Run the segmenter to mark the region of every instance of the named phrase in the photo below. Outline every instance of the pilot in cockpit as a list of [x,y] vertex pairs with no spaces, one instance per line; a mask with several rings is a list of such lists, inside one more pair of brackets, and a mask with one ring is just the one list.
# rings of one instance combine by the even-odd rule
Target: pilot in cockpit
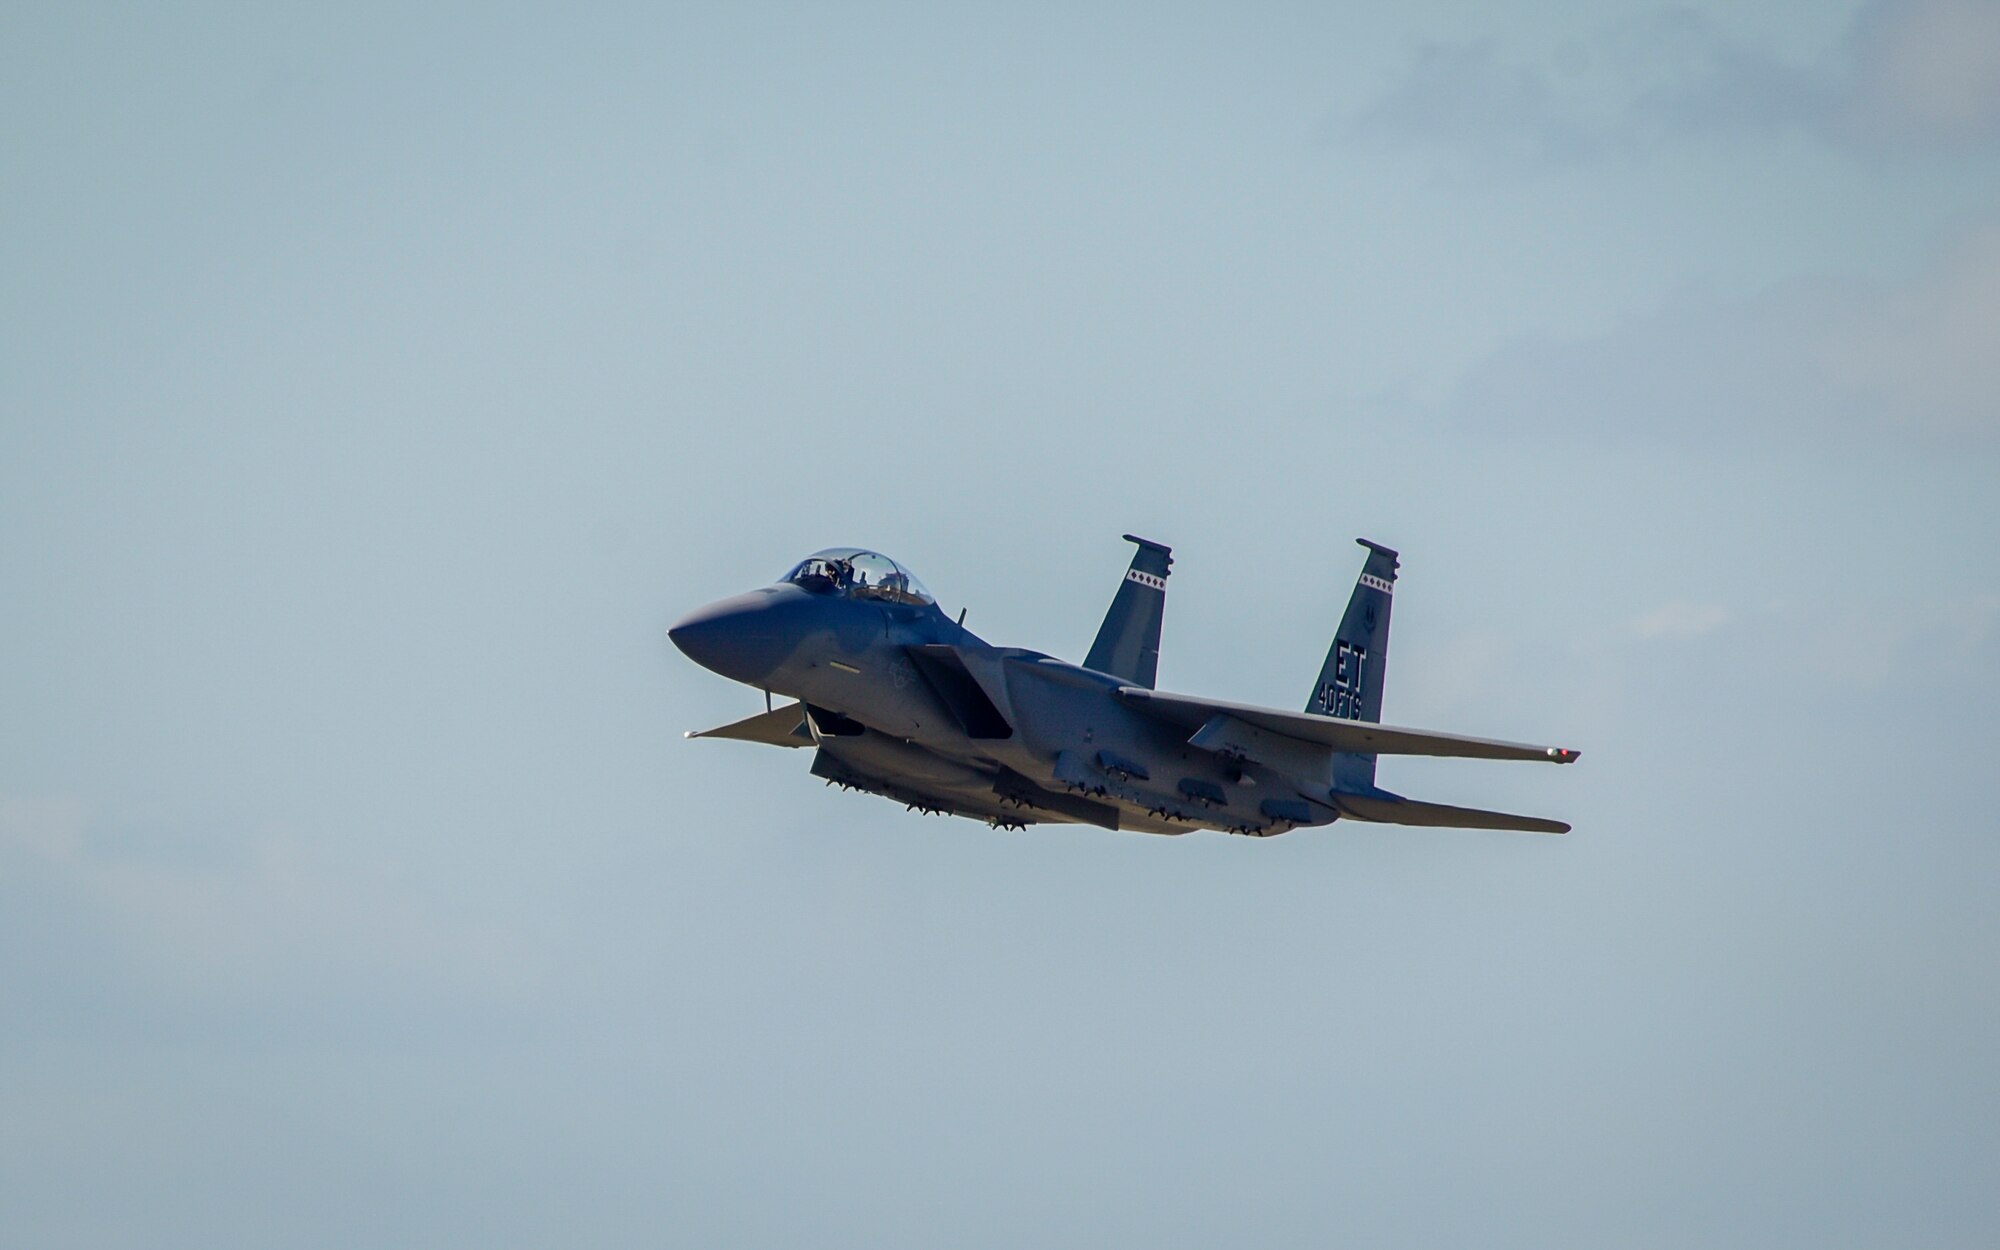
[[858,549],[828,549],[808,557],[787,574],[785,579],[815,593],[833,593],[863,599],[913,606],[929,605],[935,602],[917,580],[894,562],[877,553]]

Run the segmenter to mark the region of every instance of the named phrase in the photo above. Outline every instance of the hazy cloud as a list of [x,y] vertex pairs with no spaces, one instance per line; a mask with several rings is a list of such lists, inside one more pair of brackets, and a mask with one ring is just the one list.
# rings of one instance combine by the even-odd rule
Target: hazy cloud
[[536,953],[505,927],[477,917],[458,915],[442,900],[418,896],[393,879],[393,868],[341,860],[324,843],[276,830],[260,832],[210,854],[157,855],[96,835],[87,806],[74,800],[0,796],[0,863],[14,883],[62,905],[109,940],[110,956],[146,978],[185,988],[275,988],[304,971],[312,984],[432,991],[445,986],[505,998],[529,989],[540,970]]
[[1472,151],[1489,158],[1561,162],[1647,150],[1675,137],[1786,128],[1802,129],[1843,145],[1874,150],[1975,145],[2000,141],[2000,4],[1990,0],[1879,0],[1863,9],[1835,49],[1811,62],[1791,62],[1765,46],[1736,38],[1698,11],[1675,8],[1607,27],[1535,59],[1506,55],[1493,40],[1431,41],[1419,46],[1403,79],[1354,119],[1354,130],[1363,136]]
[[1828,383],[1863,403],[1875,402],[1877,418],[1896,428],[1959,438],[1988,438],[2000,432],[2000,267],[2000,225],[1989,225],[1966,238],[1926,273],[1900,289],[1853,292],[1832,310],[1827,336],[1808,345],[1825,365]]
[[1848,103],[1854,114],[1852,120],[1868,137],[1890,141],[1962,142],[1992,139],[2000,129],[2000,4],[1990,0],[1902,0],[1871,5],[1860,14],[1848,42]]
[[1876,604],[1799,617],[1796,613],[1778,616],[1795,639],[1787,658],[1817,681],[1834,688],[1879,689],[1903,683],[1915,676],[1946,680],[1963,692],[1991,682],[2000,660],[2000,594],[1983,589],[1971,593],[1914,599],[1885,614]]
[[1634,620],[1632,626],[1634,634],[1642,640],[1695,637],[1713,632],[1731,619],[1729,611],[1720,605],[1673,600],[1645,613]]
[[1797,279],[1747,300],[1721,302],[1691,296],[1594,339],[1522,339],[1466,373],[1450,405],[1457,419],[1470,424],[1593,429],[1646,439],[1733,441],[1762,433],[1798,437],[1893,437],[1934,445],[1991,447],[2000,431],[2000,259],[2000,223],[1968,231],[1914,278],[1896,285],[1830,278]]
[[1419,141],[1474,150],[1498,158],[1565,160],[1594,155],[1611,140],[1606,127],[1564,96],[1560,83],[1536,68],[1507,61],[1492,40],[1427,42],[1418,49],[1406,78],[1362,114],[1356,124],[1361,134],[1401,141]]
[[[1302,170],[1295,121],[1334,82],[1386,84],[1437,11],[1310,8],[1259,21],[1197,5],[1132,12],[627,5],[493,14],[163,6],[108,23],[72,5],[9,8],[9,282],[0,288],[0,586],[0,1217],[7,1244],[209,1250],[647,1242],[841,1247],[1389,1243],[1420,1245],[1998,1245],[1999,866],[1984,758],[2000,693],[2000,456],[1888,457],[1898,430],[1990,432],[1991,269],[1977,231],[1920,274],[1905,259],[1992,190],[1991,159],[1938,162],[1905,179],[1797,140],[1837,105],[1811,70],[1671,14],[1513,69],[1534,5],[1462,13],[1501,41],[1445,47],[1410,105],[1486,144],[1566,145],[1592,159],[1506,195],[1401,167],[1399,143]],[[1046,826],[1009,835],[822,788],[799,754],[679,738],[763,704],[670,648],[661,625],[833,541],[876,543],[914,564],[983,637],[1080,656],[1126,561],[1125,530],[1178,544],[1166,657],[1173,688],[1295,707],[1353,585],[1361,532],[1406,552],[1388,689],[1396,722],[1583,749],[1573,768],[1385,759],[1382,783],[1412,796],[1572,820],[1568,839],[1354,824],[1264,841]],[[1608,145],[1694,126],[1748,128],[1732,158],[1621,168]],[[1834,45],[1853,0],[1824,20],[1799,5],[1756,15],[1785,49]]]

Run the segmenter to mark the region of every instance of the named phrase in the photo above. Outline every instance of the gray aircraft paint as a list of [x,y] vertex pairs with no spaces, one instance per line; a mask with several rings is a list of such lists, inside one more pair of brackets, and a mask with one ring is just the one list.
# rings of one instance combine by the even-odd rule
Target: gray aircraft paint
[[1138,548],[1083,664],[1087,668],[1125,678],[1133,684],[1149,688],[1155,687],[1161,631],[1164,615],[1166,583],[1172,561],[1169,547],[1126,533],[1125,540],[1137,544]]
[[1128,535],[1137,550],[1083,666],[1025,649],[992,646],[946,616],[903,568],[859,547],[829,549],[804,560],[780,583],[702,607],[671,627],[670,637],[690,658],[723,676],[796,701],[736,723],[689,735],[816,749],[811,772],[834,784],[891,798],[913,808],[1012,826],[1059,821],[1169,835],[1200,827],[1263,837],[1346,817],[1373,822],[1567,832],[1562,822],[1413,801],[1374,786],[1376,756],[1388,753],[1572,762],[1578,752],[1380,725],[1391,602],[1399,565],[1396,551],[1363,539],[1368,556],[1303,713],[1154,691],[1171,552],[1165,545]]

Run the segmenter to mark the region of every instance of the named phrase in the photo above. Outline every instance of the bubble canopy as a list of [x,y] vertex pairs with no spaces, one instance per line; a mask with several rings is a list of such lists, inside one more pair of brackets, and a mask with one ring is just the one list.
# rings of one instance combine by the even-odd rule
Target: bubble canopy
[[830,548],[812,554],[791,569],[781,580],[820,593],[835,593],[851,597],[914,605],[932,605],[936,600],[915,577],[892,560],[880,553],[858,548]]

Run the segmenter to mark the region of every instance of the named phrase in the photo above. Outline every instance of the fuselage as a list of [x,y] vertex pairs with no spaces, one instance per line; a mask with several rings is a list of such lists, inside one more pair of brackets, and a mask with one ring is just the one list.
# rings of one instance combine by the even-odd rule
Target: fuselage
[[[1171,548],[1127,533],[1136,549],[1082,666],[1027,649],[992,646],[949,618],[910,571],[877,551],[831,547],[808,556],[772,586],[710,604],[673,625],[669,636],[689,657],[717,673],[767,692],[765,712],[688,736],[813,748],[811,772],[825,780],[923,809],[1008,825],[1063,821],[1171,835],[1199,827],[1262,836],[1349,818],[1368,822],[1564,833],[1571,827],[1559,820],[1408,799],[1375,784],[1378,757],[1388,754],[1572,763],[1576,750],[1382,724],[1382,694],[1398,554],[1379,542],[1356,540],[1368,552],[1303,712],[1162,691],[1156,683]],[[772,708],[773,693],[796,701]]]
[[[1261,801],[1298,792],[1294,780],[1260,765],[1190,748],[1184,734],[1132,709],[1114,694],[1126,681],[1037,652],[992,646],[945,615],[934,603],[867,598],[786,582],[708,605],[676,624],[669,634],[691,658],[726,677],[807,704],[824,761],[814,769],[822,775],[919,806],[1007,822],[1008,814],[1033,812],[1036,820],[1082,820],[1162,833],[1201,827],[1248,832],[1277,832],[1296,823],[1271,818]],[[1035,790],[1066,797],[1072,809],[1051,808]]]

